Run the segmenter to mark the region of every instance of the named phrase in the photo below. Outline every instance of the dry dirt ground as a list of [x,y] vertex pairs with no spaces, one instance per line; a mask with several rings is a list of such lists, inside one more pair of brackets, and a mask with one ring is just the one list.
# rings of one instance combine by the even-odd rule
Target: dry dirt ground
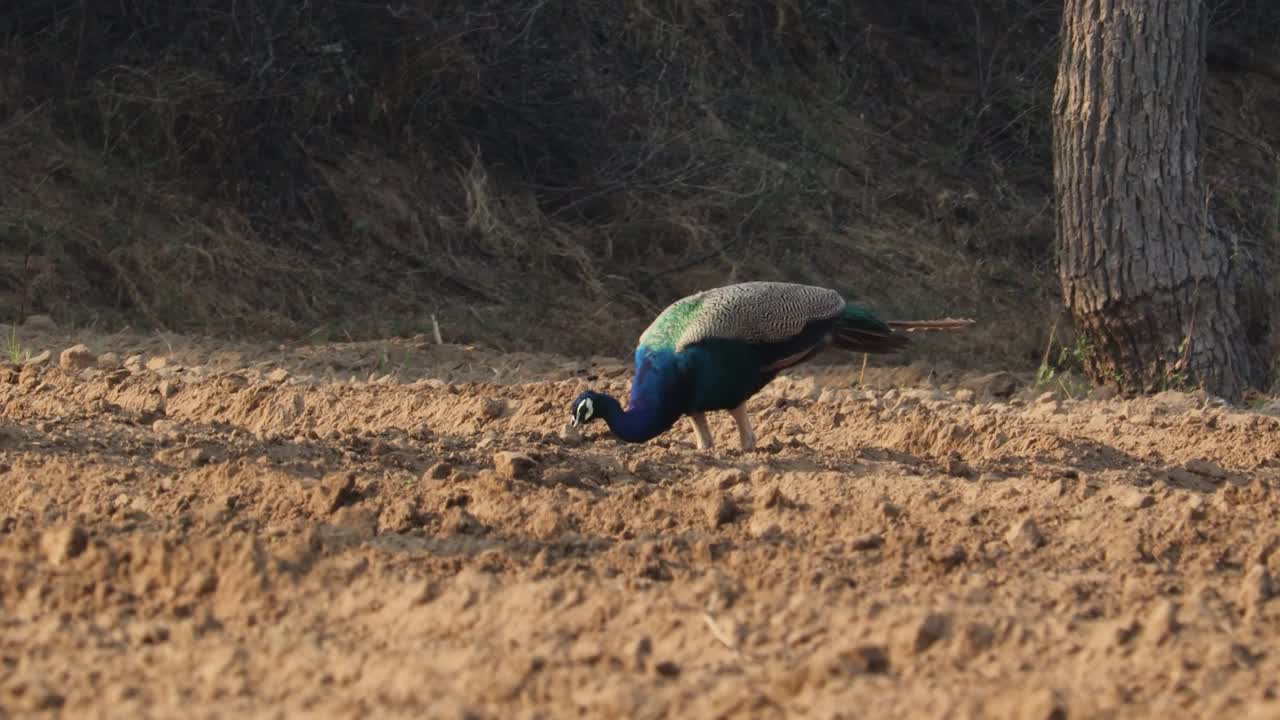
[[[857,388],[858,362],[780,379],[751,405],[763,449],[741,454],[729,418],[714,418],[719,451],[697,452],[687,423],[645,447],[620,445],[594,424],[579,441],[561,433],[570,400],[586,383],[623,393],[630,382],[625,362],[491,354],[418,340],[289,348],[219,344],[197,339],[48,332],[22,336],[30,351],[53,350],[45,363],[0,366],[0,706],[5,716],[117,717],[712,718],[937,718],[1280,717],[1280,600],[1271,600],[1280,566],[1280,420],[1177,392],[1131,401],[1051,398],[1009,376],[956,377],[914,369],[871,371]],[[61,352],[81,341],[89,352]]]

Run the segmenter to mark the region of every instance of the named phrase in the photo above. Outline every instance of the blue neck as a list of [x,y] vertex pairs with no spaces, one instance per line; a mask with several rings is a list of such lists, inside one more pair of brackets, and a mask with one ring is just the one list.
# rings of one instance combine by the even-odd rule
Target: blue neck
[[625,442],[640,443],[648,441],[670,429],[678,418],[678,414],[672,418],[669,413],[663,413],[655,406],[640,408],[635,407],[625,412],[617,400],[608,396],[602,396],[602,403],[605,407],[602,416],[614,434]]

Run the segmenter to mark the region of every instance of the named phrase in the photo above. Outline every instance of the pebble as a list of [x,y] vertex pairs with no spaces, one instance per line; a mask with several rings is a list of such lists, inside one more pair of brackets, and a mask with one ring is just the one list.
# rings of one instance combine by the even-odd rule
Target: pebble
[[50,361],[52,354],[50,350],[45,350],[29,358],[23,362],[23,367],[37,367],[45,365]]
[[1027,550],[1033,550],[1045,545],[1046,539],[1036,523],[1030,518],[1024,518],[1012,525],[1006,535],[1006,540],[1012,547]]
[[948,636],[952,625],[952,618],[948,614],[937,612],[930,612],[924,616],[913,626],[911,638],[911,651],[918,654],[927,650],[940,640]]
[[83,527],[73,524],[50,529],[45,531],[41,537],[41,548],[49,562],[55,565],[60,565],[80,555],[87,548],[88,540],[88,535]]
[[851,548],[858,551],[864,551],[877,549],[883,546],[884,542],[883,535],[873,532],[864,534],[853,539],[850,544]]
[[726,494],[722,493],[712,497],[708,504],[706,513],[709,525],[713,528],[717,528],[723,525],[731,523],[739,516],[740,510],[734,500]]
[[936,548],[931,554],[931,559],[936,562],[950,569],[963,564],[968,560],[968,554],[965,548],[959,544],[952,544]]
[[482,416],[488,419],[496,419],[502,416],[506,408],[506,404],[504,400],[497,398],[486,397],[481,400],[480,409]]
[[154,433],[161,435],[165,435],[174,432],[178,429],[178,422],[168,419],[158,419],[152,423],[151,428]]
[[424,479],[435,480],[442,480],[447,478],[453,473],[453,468],[451,464],[447,462],[441,461],[432,465],[424,474]]
[[97,359],[85,344],[78,344],[63,350],[59,357],[59,365],[63,370],[72,371],[79,371],[95,366]]
[[1188,460],[1183,467],[1188,471],[1195,474],[1216,479],[1223,479],[1227,477],[1227,472],[1220,466],[1211,460],[1200,458]]
[[355,473],[335,473],[325,477],[314,491],[313,500],[313,507],[318,514],[327,515],[334,513],[343,506],[351,504],[356,501],[358,497]]
[[1149,493],[1136,491],[1129,494],[1125,499],[1123,503],[1124,507],[1134,510],[1149,508],[1155,504],[1155,497]]
[[500,451],[495,454],[493,459],[495,468],[499,476],[509,479],[525,479],[531,476],[535,467],[535,462],[527,454],[509,451]]

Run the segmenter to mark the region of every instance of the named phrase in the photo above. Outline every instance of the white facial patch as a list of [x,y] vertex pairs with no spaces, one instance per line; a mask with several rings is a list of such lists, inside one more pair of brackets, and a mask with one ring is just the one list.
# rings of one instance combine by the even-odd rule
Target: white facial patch
[[584,423],[592,418],[594,410],[593,402],[589,397],[581,401],[577,407],[575,416],[579,423]]

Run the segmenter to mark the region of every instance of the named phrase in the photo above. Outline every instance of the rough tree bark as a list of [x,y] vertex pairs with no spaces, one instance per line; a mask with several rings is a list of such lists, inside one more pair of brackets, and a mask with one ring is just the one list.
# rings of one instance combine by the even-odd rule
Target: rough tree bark
[[[1077,329],[1090,343],[1084,366],[1093,379],[1118,384],[1123,391],[1141,391],[1193,384],[1232,401],[1266,380],[1266,365],[1257,345],[1257,308],[1250,307],[1239,290],[1240,278],[1249,270],[1232,239],[1212,226],[1201,167],[1200,105],[1205,68],[1206,26],[1202,0],[1066,0],[1053,114],[1055,187],[1057,194],[1057,264],[1064,297]],[[1242,309],[1251,327],[1246,331]]]

